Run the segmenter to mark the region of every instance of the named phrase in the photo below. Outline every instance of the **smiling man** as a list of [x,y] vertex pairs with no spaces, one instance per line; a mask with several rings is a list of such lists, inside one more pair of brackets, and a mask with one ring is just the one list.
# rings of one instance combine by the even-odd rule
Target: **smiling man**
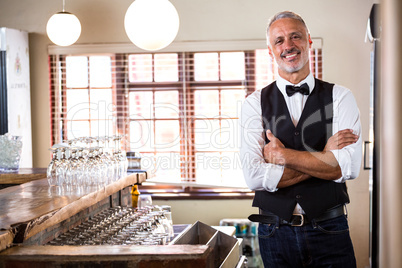
[[270,20],[267,30],[267,40],[269,53],[278,64],[278,79],[260,91],[256,91],[247,98],[243,104],[241,118],[241,132],[242,142],[240,151],[245,179],[250,189],[255,190],[253,205],[259,208],[259,214],[250,215],[250,220],[259,222],[259,240],[261,256],[266,267],[355,267],[356,263],[344,208],[349,201],[345,180],[356,178],[359,173],[361,161],[360,117],[356,102],[350,90],[344,87],[315,79],[310,72],[309,64],[309,52],[312,42],[308,29],[303,19],[293,12],[286,11],[277,14]]

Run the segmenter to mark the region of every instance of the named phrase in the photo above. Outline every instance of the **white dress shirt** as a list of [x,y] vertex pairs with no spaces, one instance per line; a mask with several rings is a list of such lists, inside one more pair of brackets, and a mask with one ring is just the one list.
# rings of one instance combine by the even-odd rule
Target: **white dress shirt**
[[[265,144],[265,136],[261,113],[261,92],[259,89],[247,97],[242,106],[240,125],[241,137],[240,156],[244,175],[247,186],[252,190],[265,190],[271,192],[277,191],[277,186],[282,176],[284,169],[283,165],[278,165],[266,163],[263,157],[263,148]],[[356,178],[359,174],[362,154],[361,141],[361,128],[359,112],[354,96],[349,89],[338,85],[334,85],[333,90],[333,121],[332,130],[334,134],[341,130],[348,129],[352,129],[355,134],[359,135],[358,141],[339,150],[331,150],[338,162],[342,172],[342,177],[336,180],[337,183],[343,183],[347,180]],[[289,97],[286,93],[286,85],[294,85],[279,76],[276,84],[283,95],[294,125],[296,126],[299,120],[308,96],[297,93]],[[295,86],[307,83],[311,92],[314,88],[315,84],[315,79],[311,73],[308,77]]]

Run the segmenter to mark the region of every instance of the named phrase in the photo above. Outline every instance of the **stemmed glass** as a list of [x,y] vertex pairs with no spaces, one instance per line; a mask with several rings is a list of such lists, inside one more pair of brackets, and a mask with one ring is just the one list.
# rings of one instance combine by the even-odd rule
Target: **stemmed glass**
[[96,184],[99,186],[97,187],[102,187],[106,186],[106,181],[107,167],[104,163],[101,157],[101,152],[100,147],[96,147],[94,148],[93,149],[93,160],[95,171],[94,169],[94,174],[97,178],[96,179]]
[[54,148],[49,149],[52,151],[52,159],[47,168],[47,179],[50,186],[56,186],[57,184],[56,168],[59,163],[59,161],[57,157],[58,151],[58,149]]
[[121,135],[117,135],[119,136],[114,136],[113,139],[115,142],[115,151],[114,156],[116,160],[116,162],[118,173],[117,179],[120,179],[126,176],[126,174],[128,166],[128,161],[125,152],[124,152],[120,149],[120,145],[122,137]]
[[117,150],[116,139],[115,137],[111,137],[109,138],[115,142],[115,147],[111,152],[111,158],[113,165],[113,171],[114,169],[113,176],[113,181],[117,181],[120,177],[119,159]]
[[[57,144],[52,147],[53,154],[52,161],[49,163],[47,172],[50,185],[65,185],[69,188],[74,186],[87,187],[92,187],[94,186],[103,187],[110,183],[126,176],[127,172],[128,164],[126,152],[120,148],[122,136],[116,135],[117,136],[93,137],[83,137],[64,141],[62,144]],[[92,146],[94,141],[98,142],[96,146]],[[114,146],[110,146],[110,142],[114,142]]]
[[130,207],[115,207],[109,208],[92,217],[92,218],[68,231],[49,243],[53,245],[145,245],[164,245],[172,239],[173,235],[173,229],[171,223],[166,219],[165,214],[161,207],[157,206],[147,206],[149,207],[137,209]]
[[86,162],[88,174],[87,174],[89,181],[89,186],[93,186],[96,185],[97,173],[97,169],[96,164],[94,160],[94,149],[92,148],[88,148],[88,155],[87,162]]
[[119,154],[120,171],[120,178],[124,178],[127,174],[128,165],[128,161],[126,156],[126,152],[122,150],[119,150]]
[[80,188],[84,187],[85,181],[86,171],[85,160],[83,156],[83,150],[85,150],[81,147],[78,147],[75,156],[76,165],[75,168],[76,168],[75,173],[75,180],[78,187]]
[[107,148],[103,147],[100,147],[99,150],[100,154],[100,158],[102,165],[104,171],[103,176],[105,176],[105,183],[108,184],[111,182],[114,175],[113,161],[112,160],[110,156],[109,152],[107,152]]
[[64,156],[62,159],[62,163],[64,170],[63,169],[64,175],[64,181],[61,183],[67,186],[67,189],[71,187],[72,183],[72,176],[71,157],[71,148],[67,147],[68,148],[64,148]]
[[114,160],[112,151],[110,147],[109,146],[110,141],[110,137],[105,136],[101,138],[102,143],[103,141],[102,152],[103,152],[101,156],[105,164],[106,166],[107,164],[107,183],[109,184],[114,181],[115,176]]
[[66,174],[68,163],[68,161],[66,153],[66,149],[67,148],[63,147],[59,149],[59,151],[58,158],[60,162],[59,163],[57,166],[56,170],[57,184],[58,186],[62,186],[66,181]]
[[83,187],[87,188],[88,187],[91,185],[91,174],[90,157],[90,152],[89,148],[83,147],[81,151],[82,172],[81,174],[82,176],[82,183]]
[[68,165],[67,170],[67,177],[69,177],[69,182],[72,187],[77,187],[79,184],[79,178],[80,174],[78,173],[79,171],[80,162],[78,156],[77,156],[79,152],[78,148],[72,147],[71,149],[70,147],[71,156],[70,156]]

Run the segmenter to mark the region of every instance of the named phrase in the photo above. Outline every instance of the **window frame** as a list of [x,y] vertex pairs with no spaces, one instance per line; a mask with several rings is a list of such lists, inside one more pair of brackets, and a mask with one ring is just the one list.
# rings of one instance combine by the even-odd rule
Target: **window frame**
[[[205,53],[203,52],[178,52],[178,66],[179,78],[177,82],[130,82],[128,78],[129,74],[127,72],[126,83],[127,93],[136,91],[149,92],[153,92],[165,89],[168,90],[177,90],[179,97],[180,112],[187,113],[181,118],[179,118],[180,129],[184,129],[184,125],[187,125],[188,129],[188,133],[189,140],[187,145],[181,142],[180,156],[185,156],[184,162],[190,163],[190,165],[181,167],[181,174],[187,174],[187,176],[181,178],[182,182],[196,182],[196,164],[194,160],[197,151],[194,145],[195,143],[194,125],[197,120],[194,115],[194,109],[184,109],[183,105],[186,102],[187,107],[194,107],[194,94],[195,90],[202,90],[207,88],[218,91],[219,96],[224,89],[225,88],[244,87],[244,80],[232,80],[202,81],[195,81],[193,68],[194,64],[194,55],[197,53]],[[218,51],[215,53],[236,52],[244,52],[245,56],[245,62],[249,61],[247,57],[254,58],[254,51]],[[184,152],[184,146],[188,146],[187,152]],[[150,119],[153,123],[157,120],[162,120],[160,119]],[[123,129],[119,130],[128,133],[127,129]],[[129,122],[137,120],[135,119],[128,119]],[[222,120],[225,118],[219,117],[218,120]],[[124,149],[129,150],[128,145]],[[153,55],[151,59],[155,59]],[[182,91],[184,87],[185,92]],[[156,52],[151,55],[157,54]]]
[[[154,199],[224,199],[228,198],[253,199],[253,193],[249,190],[230,188],[205,187],[193,186],[190,182],[184,186],[172,185],[141,185],[142,193],[148,193],[152,194]],[[118,130],[124,130],[124,133],[128,133],[125,121],[129,114],[127,107],[128,98],[120,98],[127,93],[127,89],[137,88],[145,85],[147,81],[134,86],[127,82],[128,78],[127,69],[129,65],[124,62],[128,62],[127,55],[130,53],[116,53],[111,57],[115,57],[116,64],[112,64],[113,81],[112,86],[115,87],[115,93],[113,97],[116,102],[118,108],[116,111],[117,122],[116,126]],[[254,77],[255,63],[254,57],[250,56],[255,51],[242,49],[224,50],[207,50],[205,52],[211,51],[218,52],[245,51],[246,77],[247,84],[243,84],[246,88],[246,97],[254,91],[255,85]],[[179,68],[179,82],[158,82],[160,88],[172,88],[172,85],[176,83],[179,89],[183,84],[183,75],[189,75],[189,70]],[[59,92],[55,89],[58,87],[50,83],[52,109],[55,109],[53,104],[58,98],[58,93],[65,101],[65,90],[61,87]],[[65,68],[65,59],[66,55],[49,55],[50,68],[54,68],[53,63],[61,64],[61,68]],[[187,82],[186,91],[201,84],[205,85],[207,83],[211,86],[215,86],[223,83],[207,82],[199,82],[192,80]],[[320,74],[320,78],[322,78],[322,60],[318,63],[313,63],[312,73],[317,69]],[[194,60],[186,56],[183,57],[185,51],[178,53],[179,67],[182,61],[189,61]],[[55,116],[51,111],[52,121],[63,119],[64,111],[59,117]],[[225,81],[226,84],[232,86],[238,86],[240,82],[232,81]],[[52,124],[52,144],[56,143],[57,137],[54,137],[54,124]],[[180,89],[179,92],[179,103],[184,100]],[[65,71],[62,75],[62,84],[65,84]],[[195,54],[204,50],[198,51],[194,50],[186,53]],[[319,52],[318,57],[322,57],[322,48]],[[62,133],[64,133],[66,126],[62,127]],[[193,167],[190,172],[195,172],[195,167]],[[66,109],[63,103],[61,109]],[[318,48],[321,48],[322,44],[318,44]],[[320,38],[318,43],[323,43]],[[186,64],[186,66],[191,66],[191,64]],[[96,53],[100,55],[105,53]],[[57,49],[53,47],[53,50],[58,50]],[[51,47],[48,52],[52,51]]]

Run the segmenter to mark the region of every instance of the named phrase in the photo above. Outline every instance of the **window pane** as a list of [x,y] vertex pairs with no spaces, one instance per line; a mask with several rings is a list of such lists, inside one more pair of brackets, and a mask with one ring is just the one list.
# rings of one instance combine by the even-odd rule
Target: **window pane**
[[224,152],[226,153],[222,153],[221,157],[222,175],[222,184],[227,185],[231,185],[239,187],[247,187],[245,183],[245,181],[242,176],[238,175],[243,173],[242,172],[240,157],[238,152]]
[[195,81],[218,81],[219,79],[219,70],[218,53],[195,53],[194,56],[194,73]]
[[209,118],[218,116],[219,114],[219,92],[216,90],[195,90],[194,95],[194,103],[195,107],[194,108],[195,116],[198,117],[205,117]]
[[90,92],[91,115],[92,120],[93,119],[107,119],[111,120],[112,119],[115,108],[112,101],[112,90],[110,89],[91,89]]
[[273,82],[274,77],[273,72],[274,74],[272,58],[269,56],[268,49],[259,49],[255,51],[255,60],[256,64],[255,79],[256,87],[257,89],[261,89],[272,82]]
[[[149,177],[150,177],[154,176],[155,172],[156,163],[155,154],[153,153],[141,153],[141,169],[147,171]],[[140,150],[136,150],[137,152]]]
[[158,91],[160,92],[155,92],[155,117],[158,118],[179,118],[179,108],[178,95],[178,91]]
[[244,52],[227,52],[223,53],[220,53],[220,63],[221,69],[220,67],[221,80],[244,80],[245,78],[245,57]]
[[66,87],[69,88],[83,88],[88,87],[88,61],[87,57],[83,56],[69,56],[67,57],[66,58]]
[[154,175],[158,177],[158,181],[175,182],[181,182],[180,170],[180,166],[179,153],[159,153],[155,154],[147,153],[141,153],[141,169],[146,170],[150,177]]
[[159,178],[164,179],[167,181],[180,181],[180,161],[179,153],[158,153],[156,154],[155,169],[155,175]]
[[155,146],[157,151],[180,151],[180,128],[178,120],[159,120],[155,122]]
[[130,118],[133,119],[149,119],[153,118],[153,93],[151,92],[130,92],[129,95],[129,100]]
[[220,153],[196,153],[196,177],[198,183],[211,184],[218,184],[221,179],[221,172]]
[[129,146],[131,151],[149,152],[153,152],[154,150],[153,142],[154,138],[154,131],[153,122],[151,121],[142,121],[138,120],[136,121],[131,121],[130,124],[130,146]]
[[175,82],[179,80],[178,77],[178,55],[176,54],[155,54],[154,57],[155,69],[155,73],[154,78],[156,82]]
[[89,127],[89,121],[68,121],[67,124],[67,139],[72,139],[80,137],[86,137],[90,136]]
[[153,81],[152,72],[152,55],[150,54],[137,54],[135,55],[129,55],[129,81],[132,82],[151,82]]
[[225,120],[220,120],[220,133],[219,148],[223,151],[236,151],[239,149],[239,145],[240,143],[239,138],[238,119],[227,119]]
[[215,151],[220,150],[221,136],[220,129],[219,120],[195,120],[195,127],[194,131],[195,135],[195,146],[196,150],[201,151]]
[[111,64],[111,57],[109,56],[91,56],[90,59],[90,86],[93,87],[111,87],[112,85]]
[[240,113],[241,105],[245,98],[245,91],[243,90],[222,90],[221,93],[221,114],[222,116],[238,118]]
[[111,136],[114,134],[113,129],[113,121],[109,120],[91,120],[91,136],[97,137],[106,136]]
[[67,90],[66,92],[67,102],[67,119],[70,120],[89,119],[89,104],[88,89],[75,89],[73,90]]

